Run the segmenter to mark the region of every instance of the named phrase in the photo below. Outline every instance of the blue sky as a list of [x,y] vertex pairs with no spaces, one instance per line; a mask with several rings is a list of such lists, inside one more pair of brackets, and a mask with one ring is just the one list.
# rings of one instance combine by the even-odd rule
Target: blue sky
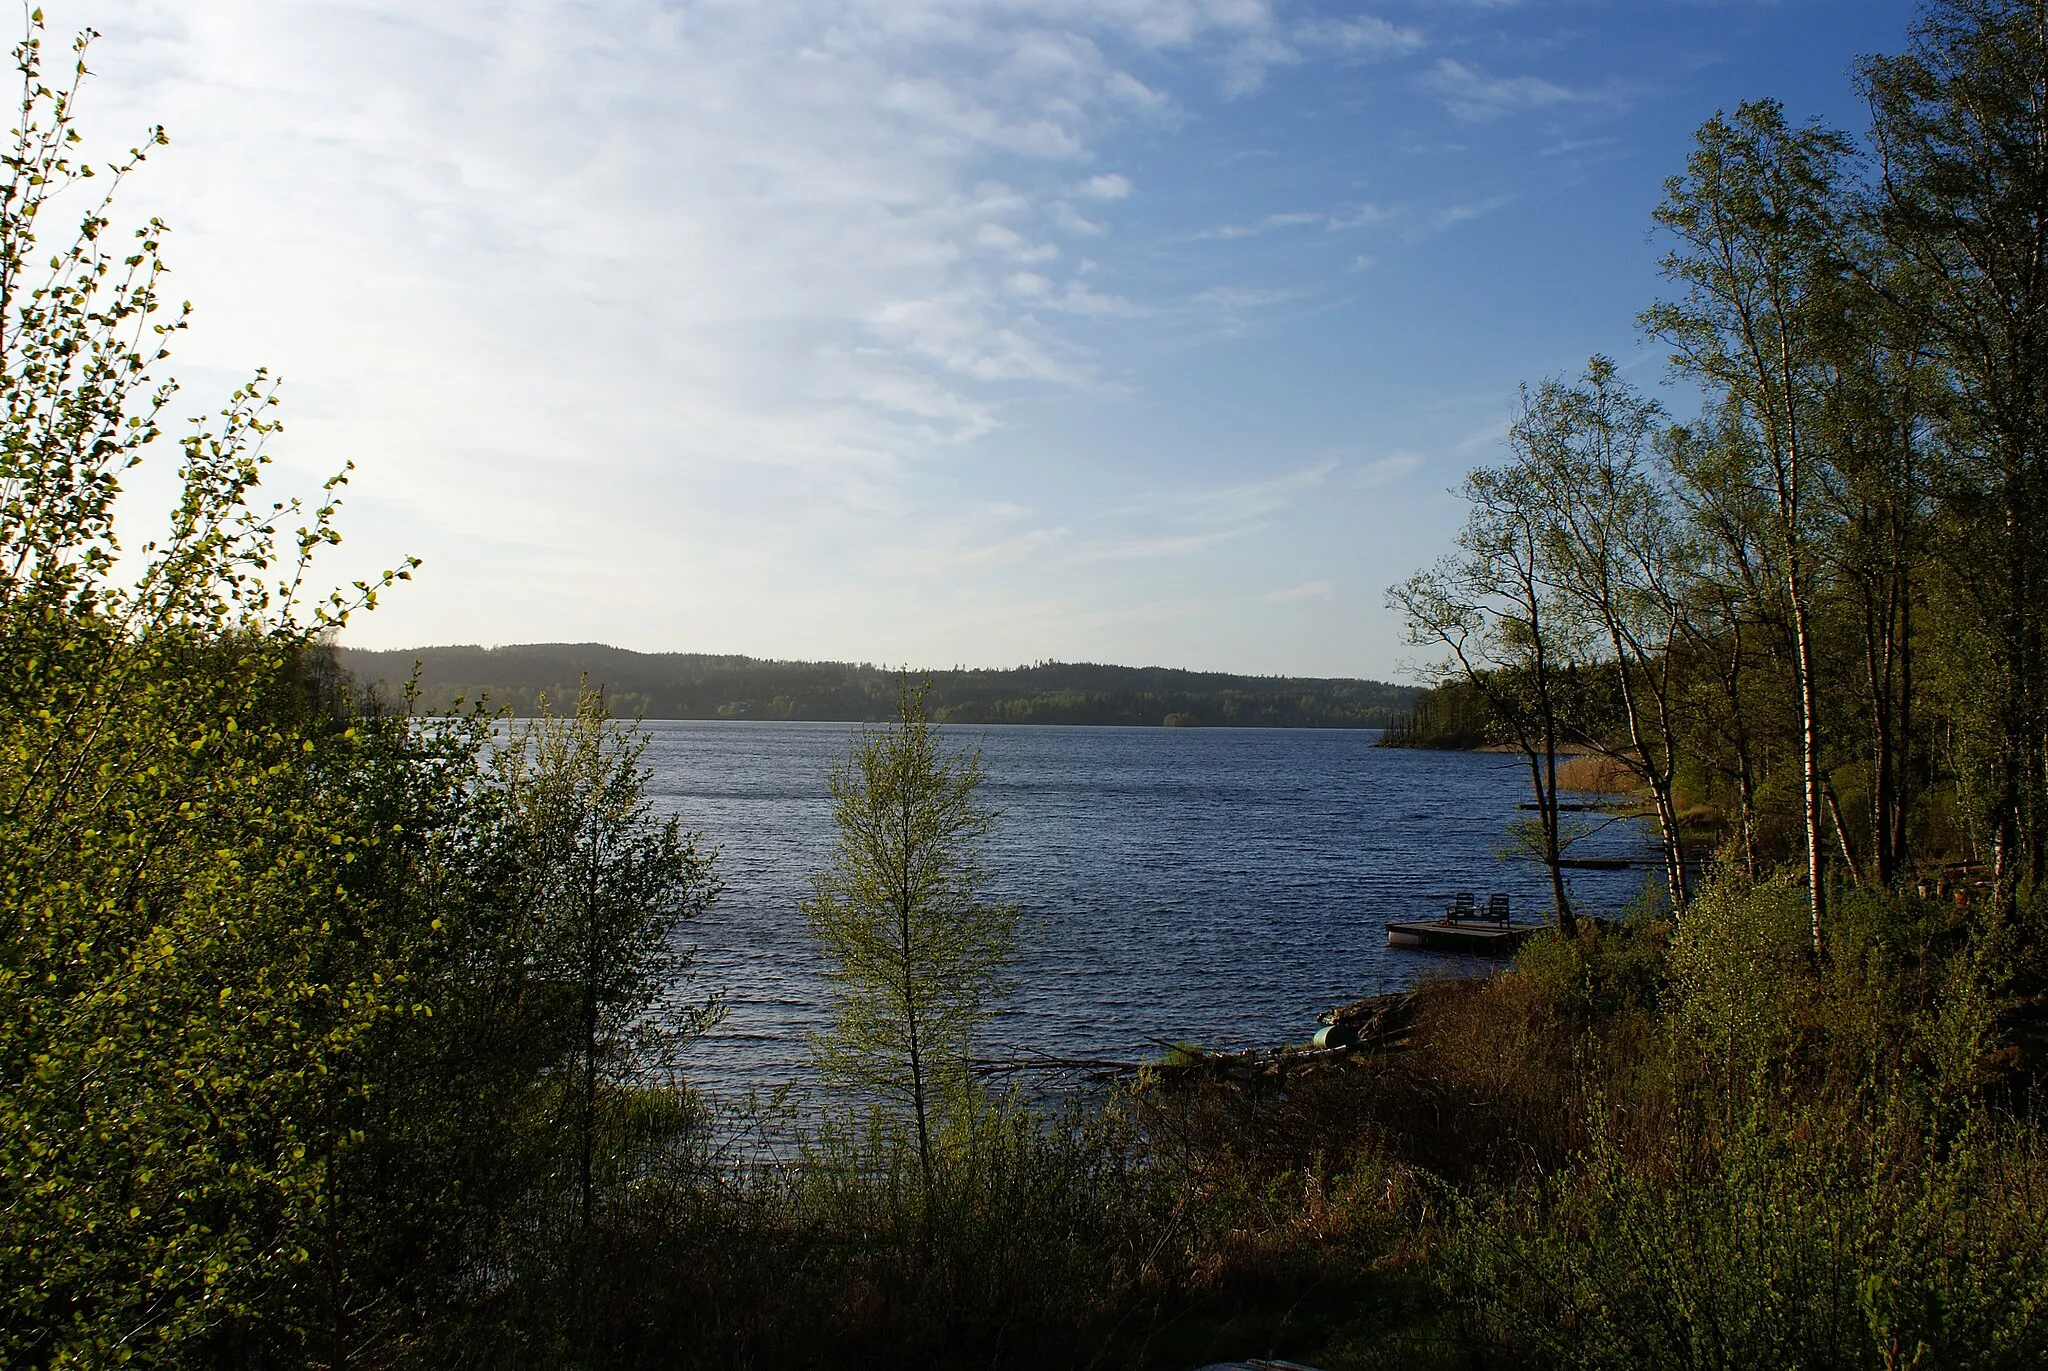
[[599,640],[630,647],[945,666],[1058,658],[1300,674],[1393,676],[1407,657],[1382,590],[1443,550],[1461,517],[1450,487],[1497,453],[1515,387],[1610,353],[1655,387],[1663,364],[1633,325],[1658,288],[1649,214],[1702,119],[1756,95],[1860,131],[1848,67],[1859,53],[1900,47],[1913,6],[1888,0],[1394,0],[1361,6],[1258,0],[733,0],[662,4],[647,0],[109,0],[48,7],[52,26],[100,28],[86,123],[105,151],[159,120],[173,141],[124,195],[128,212],[166,217],[177,286],[199,309],[174,366],[197,413],[258,363],[286,377],[277,485],[300,490],[350,458],[358,467],[330,575],[342,580],[416,553],[420,575],[347,634],[361,646]]

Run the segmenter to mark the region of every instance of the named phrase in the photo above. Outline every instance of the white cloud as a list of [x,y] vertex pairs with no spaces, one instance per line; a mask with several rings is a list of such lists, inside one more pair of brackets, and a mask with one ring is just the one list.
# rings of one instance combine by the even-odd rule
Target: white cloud
[[[92,127],[122,141],[161,118],[175,140],[122,200],[172,220],[176,288],[201,308],[177,361],[202,409],[232,372],[269,361],[288,378],[281,459],[298,472],[360,462],[347,559],[424,552],[424,580],[351,633],[361,642],[590,636],[638,646],[903,653],[929,621],[993,644],[1040,601],[1048,648],[1068,626],[1258,600],[1258,589],[1328,574],[1292,536],[1354,472],[1325,462],[1269,478],[1271,456],[1211,450],[1228,436],[1198,435],[1185,453],[1104,456],[1125,431],[1145,445],[1145,416],[1103,405],[1121,382],[1166,394],[1156,354],[1214,338],[1331,287],[1215,252],[1184,271],[1172,250],[1196,202],[1294,243],[1426,212],[1333,200],[1246,206],[1242,177],[1218,176],[1215,199],[1190,200],[1181,162],[1215,166],[1245,128],[1172,152],[1159,145],[1295,64],[1403,55],[1421,39],[1371,18],[1302,25],[1262,0],[611,0],[600,5],[475,0],[79,0],[104,31],[86,104]],[[1036,472],[1037,421],[1107,420]],[[1195,592],[1210,564],[1258,567]],[[1365,243],[1330,241],[1329,276]]]
[[1101,317],[1133,317],[1146,312],[1141,306],[1120,297],[1096,292],[1076,280],[1068,280],[1062,288],[1056,290],[1051,280],[1037,273],[1021,272],[1012,275],[1004,284],[1010,293],[1037,306],[1068,313]]
[[1373,59],[1416,51],[1425,45],[1424,35],[1417,29],[1401,26],[1373,16],[1362,15],[1348,19],[1315,19],[1297,26],[1293,32],[1295,41],[1304,45],[1326,48],[1346,56]]
[[1071,234],[1084,237],[1099,237],[1109,232],[1108,224],[1097,221],[1089,220],[1065,200],[1055,200],[1047,208],[1047,216],[1057,228]]
[[1616,136],[1576,139],[1567,139],[1539,150],[1538,156],[1546,158],[1570,156],[1588,152],[1604,152],[1623,146],[1623,140]]
[[[1127,175],[1081,169],[1122,121],[1173,118],[1173,102],[1142,67],[1160,53],[1234,84],[1275,26],[1266,0],[757,0],[747,4],[621,0],[582,6],[388,0],[101,0],[80,16],[111,35],[95,48],[86,120],[108,148],[161,119],[174,139],[123,202],[170,219],[178,288],[202,308],[177,364],[198,390],[264,361],[288,378],[286,462],[321,471],[355,457],[358,495],[405,511],[403,552],[427,543],[429,582],[481,591],[521,580],[488,546],[635,549],[689,598],[708,582],[855,534],[847,510],[894,510],[912,469],[997,426],[1017,386],[1095,387],[1095,362],[1065,331],[1081,318],[1131,317],[1139,304],[1052,275],[1061,248],[1036,231],[1101,234],[1065,197],[1107,205],[1131,196]],[[405,596],[370,628],[405,635]]]
[[1348,210],[1325,216],[1324,225],[1332,231],[1340,231],[1379,223],[1395,216],[1393,211],[1372,203],[1362,203]]
[[1133,189],[1131,182],[1121,174],[1107,173],[1092,176],[1074,188],[1074,194],[1099,201],[1117,201],[1129,197]]
[[1227,98],[1238,98],[1255,92],[1263,85],[1269,70],[1275,66],[1296,64],[1302,60],[1301,53],[1270,32],[1256,31],[1242,38],[1226,56],[1223,92]]
[[1008,260],[1020,262],[1042,262],[1057,257],[1060,252],[1056,245],[1032,242],[1006,224],[987,222],[977,228],[974,240],[977,246]]
[[924,521],[905,538],[875,550],[874,564],[890,571],[927,578],[936,572],[962,573],[1042,561],[1071,539],[1071,529],[1037,524],[1039,511],[1010,502],[969,507],[948,515]]

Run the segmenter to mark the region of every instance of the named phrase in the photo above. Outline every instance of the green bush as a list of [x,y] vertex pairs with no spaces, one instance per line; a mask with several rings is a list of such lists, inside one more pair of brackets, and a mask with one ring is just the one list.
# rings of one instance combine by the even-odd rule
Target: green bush
[[1668,958],[1672,1009],[1678,1026],[1715,1053],[1749,1061],[1782,1047],[1792,1031],[1787,981],[1804,969],[1809,924],[1805,895],[1790,872],[1752,886],[1731,878],[1712,882],[1688,905],[1671,939]]
[[1488,1200],[1465,1200],[1446,1264],[1449,1281],[1488,1335],[1530,1365],[1581,1368],[1687,1368],[2028,1367],[2048,1359],[2048,1158],[2033,1130],[1974,1120],[1950,1138],[1923,1112],[1866,1099],[1850,1109],[1802,1103],[1783,1093],[1760,1090],[1731,1122],[1710,1109],[1686,1111],[1674,1136],[1630,1137],[1626,1125],[1601,1121],[1593,1148],[1569,1167]]

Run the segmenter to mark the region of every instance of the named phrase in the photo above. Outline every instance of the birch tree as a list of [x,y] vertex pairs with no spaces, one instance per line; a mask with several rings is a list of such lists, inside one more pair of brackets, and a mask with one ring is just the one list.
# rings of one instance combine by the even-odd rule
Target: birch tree
[[1595,356],[1576,385],[1550,380],[1525,397],[1509,438],[1532,488],[1540,492],[1542,578],[1585,625],[1587,637],[1604,644],[1618,681],[1627,741],[1617,744],[1599,727],[1582,732],[1580,742],[1620,762],[1649,790],[1661,840],[1671,907],[1681,910],[1687,901],[1686,867],[1673,791],[1679,760],[1676,719],[1686,569],[1690,555],[1654,468],[1654,445],[1660,429],[1661,409],[1619,380],[1612,360]]
[[1676,298],[1653,305],[1642,317],[1648,330],[1671,345],[1675,369],[1708,385],[1721,409],[1721,427],[1742,459],[1741,476],[1765,492],[1775,513],[1773,551],[1787,606],[1800,733],[1803,839],[1815,957],[1822,953],[1825,910],[1822,759],[1814,625],[1818,469],[1826,460],[1821,409],[1830,359],[1822,345],[1823,328],[1845,265],[1839,258],[1841,186],[1853,146],[1844,135],[1814,125],[1792,126],[1775,100],[1743,103],[1732,116],[1718,115],[1700,129],[1685,173],[1671,178],[1655,218],[1676,242],[1661,264],[1664,276],[1679,288]]
[[2019,888],[2048,874],[2048,556],[2042,552],[2041,521],[2048,512],[2048,172],[2048,0],[1938,0],[1921,10],[1906,54],[1868,59],[1861,72],[1881,174],[1874,205],[1885,248],[1894,258],[1893,298],[1928,334],[1930,350],[1949,375],[1953,409],[1942,435],[1949,460],[1938,484],[1958,531],[1942,554],[1968,616],[1949,636],[1972,638],[1991,739],[1983,758],[1999,904],[2009,912]]
[[1561,867],[1563,849],[1558,802],[1558,751],[1561,739],[1560,682],[1574,655],[1569,615],[1563,614],[1545,568],[1543,495],[1526,466],[1513,465],[1473,471],[1463,484],[1468,510],[1456,551],[1387,591],[1388,603],[1403,614],[1409,644],[1444,653],[1438,675],[1464,679],[1482,695],[1498,726],[1504,728],[1526,762],[1539,818],[1539,849],[1550,878],[1558,933],[1570,937],[1577,925]]
[[988,773],[978,749],[946,753],[924,704],[928,687],[901,688],[894,722],[860,732],[828,780],[838,834],[829,866],[812,876],[813,895],[802,908],[830,969],[832,1025],[813,1041],[813,1062],[829,1081],[904,1111],[915,1136],[921,1179],[929,1189],[938,1165],[936,1138],[971,1106],[970,1054],[976,1032],[986,1023],[1005,987],[1003,970],[1016,948],[1019,907],[989,899],[983,848],[998,815],[976,796]]

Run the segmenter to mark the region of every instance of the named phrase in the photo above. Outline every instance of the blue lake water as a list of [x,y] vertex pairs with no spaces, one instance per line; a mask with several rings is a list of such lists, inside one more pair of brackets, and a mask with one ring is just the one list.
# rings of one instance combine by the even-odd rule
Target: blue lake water
[[[980,745],[990,772],[983,796],[1003,813],[988,854],[998,894],[1026,910],[1025,942],[1013,969],[1018,989],[988,1030],[985,1056],[1142,1059],[1177,1039],[1225,1049],[1306,1040],[1326,1007],[1408,984],[1423,974],[1480,971],[1470,960],[1387,948],[1385,921],[1434,916],[1455,890],[1510,893],[1518,921],[1544,917],[1548,877],[1536,862],[1501,857],[1529,787],[1518,757],[1376,748],[1370,731],[981,726],[944,729],[951,746]],[[805,1033],[823,1023],[824,981],[798,905],[834,839],[824,777],[848,750],[849,724],[645,721],[653,802],[718,848],[725,895],[685,936],[697,945],[700,986],[727,999],[726,1020],[690,1051],[688,1073],[715,1094],[767,1088],[802,1075]],[[1583,908],[1612,909],[1628,901],[1646,877],[1643,869],[1573,874],[1574,896]],[[1630,819],[1586,839],[1576,853],[1655,857],[1640,823]]]

